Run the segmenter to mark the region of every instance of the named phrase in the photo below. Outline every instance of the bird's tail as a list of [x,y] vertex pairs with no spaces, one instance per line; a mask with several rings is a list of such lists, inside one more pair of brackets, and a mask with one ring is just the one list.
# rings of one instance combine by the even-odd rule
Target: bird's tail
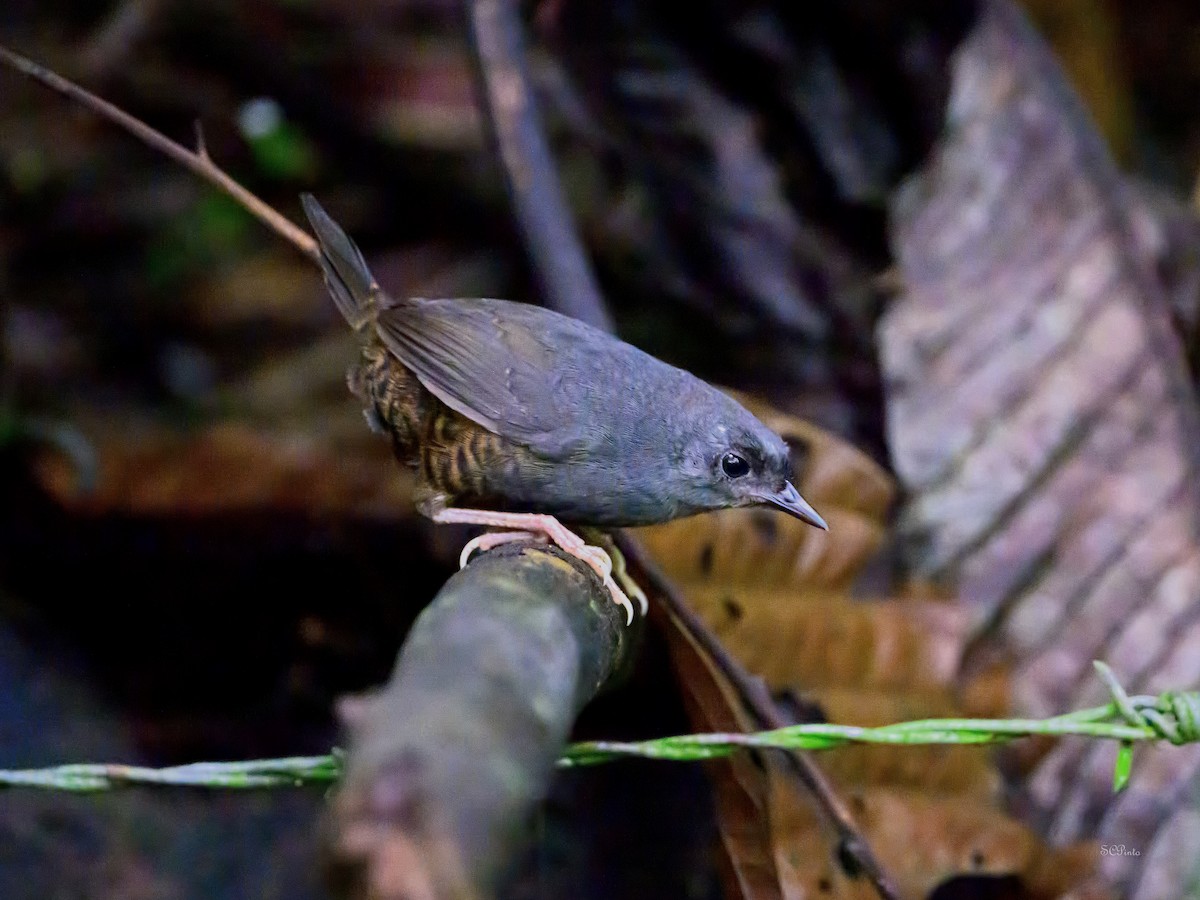
[[328,289],[338,309],[355,331],[361,331],[375,319],[381,292],[360,250],[310,193],[301,194],[302,205],[316,236],[320,250],[320,261]]

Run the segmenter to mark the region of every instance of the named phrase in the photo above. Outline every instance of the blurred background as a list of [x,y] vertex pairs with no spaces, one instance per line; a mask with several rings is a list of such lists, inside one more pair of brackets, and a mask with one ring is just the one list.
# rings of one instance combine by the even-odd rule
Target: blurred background
[[[308,261],[194,176],[87,112],[4,69],[0,89],[0,767],[83,761],[178,762],[321,753],[336,743],[333,701],[385,679],[408,624],[454,568],[458,536],[426,527],[411,507],[408,479],[366,427],[343,379],[357,349]],[[900,478],[899,539],[880,537],[861,592],[890,593],[912,573],[950,596],[978,575],[984,596],[994,583],[971,564],[982,537],[948,549],[912,501],[924,488],[904,423],[906,381],[879,323],[929,273],[913,260],[913,188],[954,128],[969,125],[955,61],[997,4],[845,2],[819,11],[802,4],[705,1],[684,14],[667,2],[543,0],[524,6],[532,73],[563,184],[620,335],[646,350],[817,424]],[[312,191],[362,246],[381,282],[395,294],[489,296],[541,301],[478,103],[463,7],[452,0],[213,0],[7,1],[0,10],[0,42],[75,80],[187,145],[199,120],[211,158],[286,216],[299,220],[298,193]],[[1200,187],[1200,7],[1185,0],[1027,0],[1022,7],[1051,50],[1016,29],[1011,84],[1050,84],[1066,111],[1037,95],[1054,120],[1005,172],[1027,184],[1065,132],[1080,137],[1069,166],[1093,175],[1095,197],[1115,197],[1115,158],[1138,257],[1153,275],[1181,381],[1190,390],[1200,292],[1200,231],[1192,208]],[[313,825],[325,799],[312,789],[250,794],[130,791],[92,797],[0,794],[0,896],[89,898],[322,897]],[[700,770],[630,766],[564,777],[539,821],[537,842],[506,897],[722,897],[716,815]],[[650,634],[632,679],[585,714],[580,735],[625,738],[690,730],[659,639]],[[1023,660],[1021,634],[996,625],[1000,601],[973,618]],[[1061,844],[1087,835],[1038,816],[1036,797],[1025,820]],[[1137,464],[1141,473],[1190,472],[1190,452]],[[1189,582],[1170,622],[1180,630],[1199,599]],[[1037,688],[1015,684],[1016,703],[1044,715]],[[1063,193],[1044,183],[1030,202],[1041,211]],[[1017,533],[1044,567],[1044,539]],[[1040,260],[1016,255],[1008,273],[1036,270]],[[980,651],[973,672],[989,670],[996,653]],[[994,228],[1021,231],[1019,210]],[[1071,225],[1029,218],[1058,235]],[[1190,519],[1177,543],[1194,546]],[[1191,503],[1175,488],[1162,503]],[[985,513],[1008,523],[1014,507]]]

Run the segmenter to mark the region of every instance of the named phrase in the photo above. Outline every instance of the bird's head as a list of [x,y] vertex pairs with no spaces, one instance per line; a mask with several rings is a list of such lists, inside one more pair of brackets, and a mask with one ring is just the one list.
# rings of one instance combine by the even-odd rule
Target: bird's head
[[722,398],[728,402],[720,415],[706,415],[694,423],[684,449],[683,462],[698,507],[710,510],[745,506],[772,506],[823,530],[829,530],[826,522],[800,494],[791,482],[791,462],[787,444],[774,432],[739,404],[722,394]]

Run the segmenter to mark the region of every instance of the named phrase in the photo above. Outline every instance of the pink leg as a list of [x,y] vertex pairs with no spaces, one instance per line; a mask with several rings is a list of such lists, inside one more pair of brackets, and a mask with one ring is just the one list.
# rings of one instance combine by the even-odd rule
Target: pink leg
[[[602,548],[589,545],[580,537],[568,529],[553,516],[533,513],[514,513],[446,507],[433,512],[433,521],[443,524],[471,524],[511,529],[521,533],[516,538],[498,534],[491,537],[504,539],[486,545],[490,546],[539,534],[543,535],[567,553],[583,560],[596,572],[612,595],[615,602],[627,612],[627,624],[633,621],[633,607],[628,597],[612,577],[612,560]],[[466,551],[485,546],[485,542],[477,544],[473,542],[463,549],[466,556]]]

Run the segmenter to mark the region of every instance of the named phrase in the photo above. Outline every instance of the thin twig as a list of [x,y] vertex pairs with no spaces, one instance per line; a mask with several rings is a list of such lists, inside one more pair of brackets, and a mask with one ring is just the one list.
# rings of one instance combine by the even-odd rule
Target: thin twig
[[592,268],[578,237],[547,142],[527,73],[523,33],[516,0],[468,0],[467,7],[480,91],[493,138],[500,156],[518,221],[549,307],[611,332],[613,326]]
[[[625,534],[618,537],[619,549],[635,564],[667,610],[697,642],[739,694],[748,711],[761,727],[776,731],[792,724],[782,715],[762,680],[752,675],[729,653],[699,616],[695,613],[636,540]],[[814,796],[820,809],[836,830],[842,850],[871,881],[879,895],[886,900],[895,900],[899,896],[894,880],[878,861],[865,837],[857,826],[852,813],[818,765],[805,752],[793,751],[785,755],[795,774]]]
[[315,239],[241,185],[214,163],[201,146],[198,152],[190,151],[135,117],[50,70],[0,45],[0,62],[85,107],[127,131],[150,147],[164,154],[226,194],[277,234],[315,262],[319,264],[319,253]]

